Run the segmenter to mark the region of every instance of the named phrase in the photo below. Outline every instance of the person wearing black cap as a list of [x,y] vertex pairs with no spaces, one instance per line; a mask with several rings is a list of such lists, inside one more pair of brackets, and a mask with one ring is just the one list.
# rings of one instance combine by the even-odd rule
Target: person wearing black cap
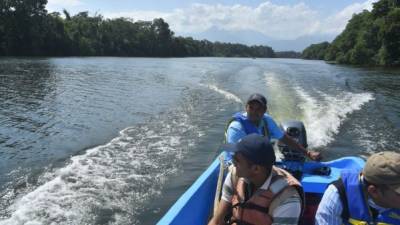
[[[234,152],[233,161],[235,168],[235,172],[229,172],[224,182],[221,199],[214,217],[210,220],[209,225],[230,223],[228,224],[282,224],[293,225],[298,224],[299,219],[302,209],[302,200],[303,192],[300,183],[292,176],[288,172],[273,166],[276,158],[272,145],[263,136],[256,134],[251,134],[244,137],[236,144],[228,144],[224,146],[224,150]],[[233,177],[239,177],[236,181]],[[227,217],[229,221],[225,221]]]
[[245,113],[239,112],[235,114],[229,122],[225,134],[227,143],[235,143],[245,136],[249,134],[256,133],[265,136],[270,140],[273,139],[277,139],[292,148],[297,149],[302,152],[312,160],[321,160],[321,155],[319,152],[307,150],[301,145],[294,140],[288,135],[282,131],[276,123],[271,116],[266,113],[267,109],[267,102],[266,98],[262,94],[254,93],[248,98],[245,109],[246,111]]

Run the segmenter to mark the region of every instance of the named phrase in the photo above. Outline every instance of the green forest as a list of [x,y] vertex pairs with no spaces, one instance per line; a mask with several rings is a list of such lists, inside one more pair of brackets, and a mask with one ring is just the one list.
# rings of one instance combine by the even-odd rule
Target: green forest
[[343,64],[363,65],[374,66],[400,66],[400,0],[381,0],[373,4],[373,9],[370,11],[365,10],[358,14],[354,14],[346,26],[345,30],[330,43],[325,42],[311,45],[302,52],[302,58],[309,59],[322,59],[333,62]]
[[0,0],[0,56],[120,56],[173,57],[198,56],[249,57],[274,57],[275,53],[270,46],[248,46],[240,44],[213,42],[205,40],[195,40],[189,37],[176,37],[164,20],[160,18],[149,21],[135,21],[129,18],[106,19],[99,15],[90,16],[88,12],[81,12],[71,16],[65,9],[62,13],[56,12],[48,13],[46,9],[47,0]]

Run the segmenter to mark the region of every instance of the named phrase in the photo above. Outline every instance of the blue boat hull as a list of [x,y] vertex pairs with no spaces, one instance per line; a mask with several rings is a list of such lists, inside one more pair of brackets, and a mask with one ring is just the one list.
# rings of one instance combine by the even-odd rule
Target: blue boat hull
[[[207,224],[212,211],[214,198],[217,184],[219,168],[219,162],[218,157],[208,168],[193,184],[177,201],[162,218],[157,224],[159,225],[172,224],[181,224],[202,225]],[[339,178],[341,171],[345,169],[356,170],[361,170],[365,163],[363,159],[356,157],[344,157],[339,159],[327,162],[307,162],[302,165],[302,169],[303,175],[301,180],[306,196],[306,206],[310,201],[317,205],[320,198],[327,187],[331,182]],[[278,162],[277,165],[282,167],[298,167],[299,165],[295,162]],[[321,168],[325,168],[330,167],[330,175],[316,175],[315,172]],[[313,219],[313,215],[308,215],[309,219]],[[311,209],[309,214],[315,209],[315,204],[313,209]]]

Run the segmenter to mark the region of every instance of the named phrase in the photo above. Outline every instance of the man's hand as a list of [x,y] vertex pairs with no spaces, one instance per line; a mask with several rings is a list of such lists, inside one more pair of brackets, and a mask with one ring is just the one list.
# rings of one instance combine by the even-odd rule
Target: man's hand
[[308,150],[307,153],[307,155],[311,160],[316,161],[320,161],[322,158],[322,156],[320,152]]
[[218,205],[217,213],[213,217],[209,222],[208,225],[221,225],[225,224],[224,220],[225,216],[231,209],[231,204],[221,199]]
[[308,150],[308,151],[300,144],[287,134],[285,132],[285,134],[282,139],[279,139],[283,142],[290,147],[297,150],[301,152],[310,158],[311,160],[316,161],[320,161],[322,158],[320,152]]

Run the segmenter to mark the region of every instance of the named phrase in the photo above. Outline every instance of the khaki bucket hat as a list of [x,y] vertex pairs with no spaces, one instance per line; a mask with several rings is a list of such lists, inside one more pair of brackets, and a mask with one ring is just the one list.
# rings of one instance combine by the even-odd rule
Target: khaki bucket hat
[[365,179],[369,182],[373,184],[379,185],[380,184],[385,185],[396,192],[396,193],[400,194],[400,154],[395,152],[384,151],[386,152],[380,152],[372,155],[368,159],[363,170],[363,174]]

